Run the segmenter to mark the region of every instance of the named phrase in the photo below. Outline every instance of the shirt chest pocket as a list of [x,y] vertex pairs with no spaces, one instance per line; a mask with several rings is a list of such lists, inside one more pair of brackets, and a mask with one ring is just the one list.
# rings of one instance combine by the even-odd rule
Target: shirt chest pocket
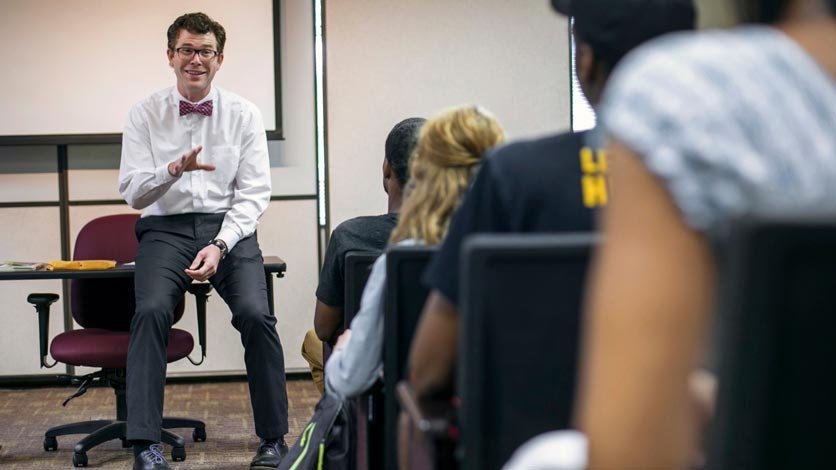
[[235,178],[238,168],[240,156],[240,149],[236,146],[211,146],[204,150],[201,156],[204,163],[215,165],[215,170],[206,172],[206,176],[210,182],[214,182],[222,193],[231,186]]

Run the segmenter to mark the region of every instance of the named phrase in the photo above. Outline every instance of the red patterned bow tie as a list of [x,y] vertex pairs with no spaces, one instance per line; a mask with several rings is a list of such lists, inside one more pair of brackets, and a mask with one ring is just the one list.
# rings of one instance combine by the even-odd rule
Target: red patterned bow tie
[[190,113],[198,113],[207,116],[211,116],[213,109],[213,101],[209,100],[198,104],[194,104],[184,101],[179,101],[179,112],[180,116],[186,115]]

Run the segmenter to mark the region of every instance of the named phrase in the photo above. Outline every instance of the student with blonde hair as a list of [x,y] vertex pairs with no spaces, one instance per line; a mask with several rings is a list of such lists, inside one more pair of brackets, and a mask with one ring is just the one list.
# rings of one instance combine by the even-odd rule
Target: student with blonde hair
[[[446,233],[450,219],[486,151],[504,141],[504,134],[498,121],[488,111],[476,106],[463,106],[446,110],[425,123],[421,131],[417,148],[410,161],[410,178],[398,223],[390,237],[390,244],[414,245],[419,244],[433,245],[440,243]],[[360,394],[372,386],[381,374],[382,363],[384,290],[386,281],[386,253],[375,262],[362,297],[360,309],[351,324],[351,328],[341,335],[326,366],[326,392],[342,399]]]

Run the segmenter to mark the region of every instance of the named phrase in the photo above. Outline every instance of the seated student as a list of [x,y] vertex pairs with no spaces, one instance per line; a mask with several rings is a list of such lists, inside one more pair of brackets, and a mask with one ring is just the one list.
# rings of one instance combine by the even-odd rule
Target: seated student
[[[425,123],[421,131],[419,142],[410,165],[410,179],[404,204],[398,223],[390,239],[390,243],[407,244],[438,244],[445,235],[450,217],[486,151],[504,140],[504,134],[497,120],[483,109],[475,106],[448,109]],[[378,378],[382,370],[383,318],[386,265],[385,252],[374,264],[361,299],[361,307],[351,324],[351,328],[341,335],[325,368],[327,392],[341,398],[355,396],[370,388]]]
[[409,158],[417,143],[419,131],[426,119],[414,117],[398,122],[388,134],[385,143],[385,157],[382,170],[384,191],[388,199],[388,212],[382,215],[357,217],[346,221],[337,226],[332,233],[325,255],[316,294],[314,329],[307,332],[302,347],[302,354],[309,364],[314,382],[320,392],[324,394],[323,363],[323,341],[332,343],[343,324],[344,284],[344,261],[346,253],[353,251],[382,252],[397,221],[397,215],[401,207],[403,190],[408,179]]
[[583,377],[580,392],[580,424],[590,441],[590,468],[684,468],[690,465],[696,441],[693,411],[687,392],[687,379],[699,360],[711,314],[719,257],[728,240],[727,225],[731,219],[756,209],[833,212],[836,174],[836,0],[749,0],[740,3],[744,18],[767,24],[670,37],[639,51],[620,66],[603,101],[601,114],[610,142],[612,184],[619,192],[604,215],[603,226],[607,241],[597,259],[588,304]]
[[[451,223],[450,232],[425,274],[424,281],[432,289],[422,315],[412,346],[410,364],[412,385],[418,400],[436,395],[448,395],[452,392],[454,367],[457,353],[459,254],[462,242],[468,234],[492,232],[546,232],[593,231],[596,209],[606,204],[609,198],[606,155],[599,149],[585,145],[591,132],[561,134],[531,141],[513,143],[498,149],[485,159],[471,189]],[[574,17],[577,48],[577,76],[589,102],[596,103],[611,71],[628,51],[649,39],[671,31],[694,28],[695,14],[691,0],[592,0],[576,1],[556,0],[552,3],[558,11]]]

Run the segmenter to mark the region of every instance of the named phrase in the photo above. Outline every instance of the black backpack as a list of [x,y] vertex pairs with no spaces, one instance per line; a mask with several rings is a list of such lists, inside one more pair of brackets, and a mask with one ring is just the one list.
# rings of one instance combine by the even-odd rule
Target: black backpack
[[279,465],[278,470],[353,470],[355,466],[355,459],[354,450],[356,446],[352,425],[353,421],[353,412],[350,402],[344,402],[326,393],[317,404],[313,415],[297,440]]

